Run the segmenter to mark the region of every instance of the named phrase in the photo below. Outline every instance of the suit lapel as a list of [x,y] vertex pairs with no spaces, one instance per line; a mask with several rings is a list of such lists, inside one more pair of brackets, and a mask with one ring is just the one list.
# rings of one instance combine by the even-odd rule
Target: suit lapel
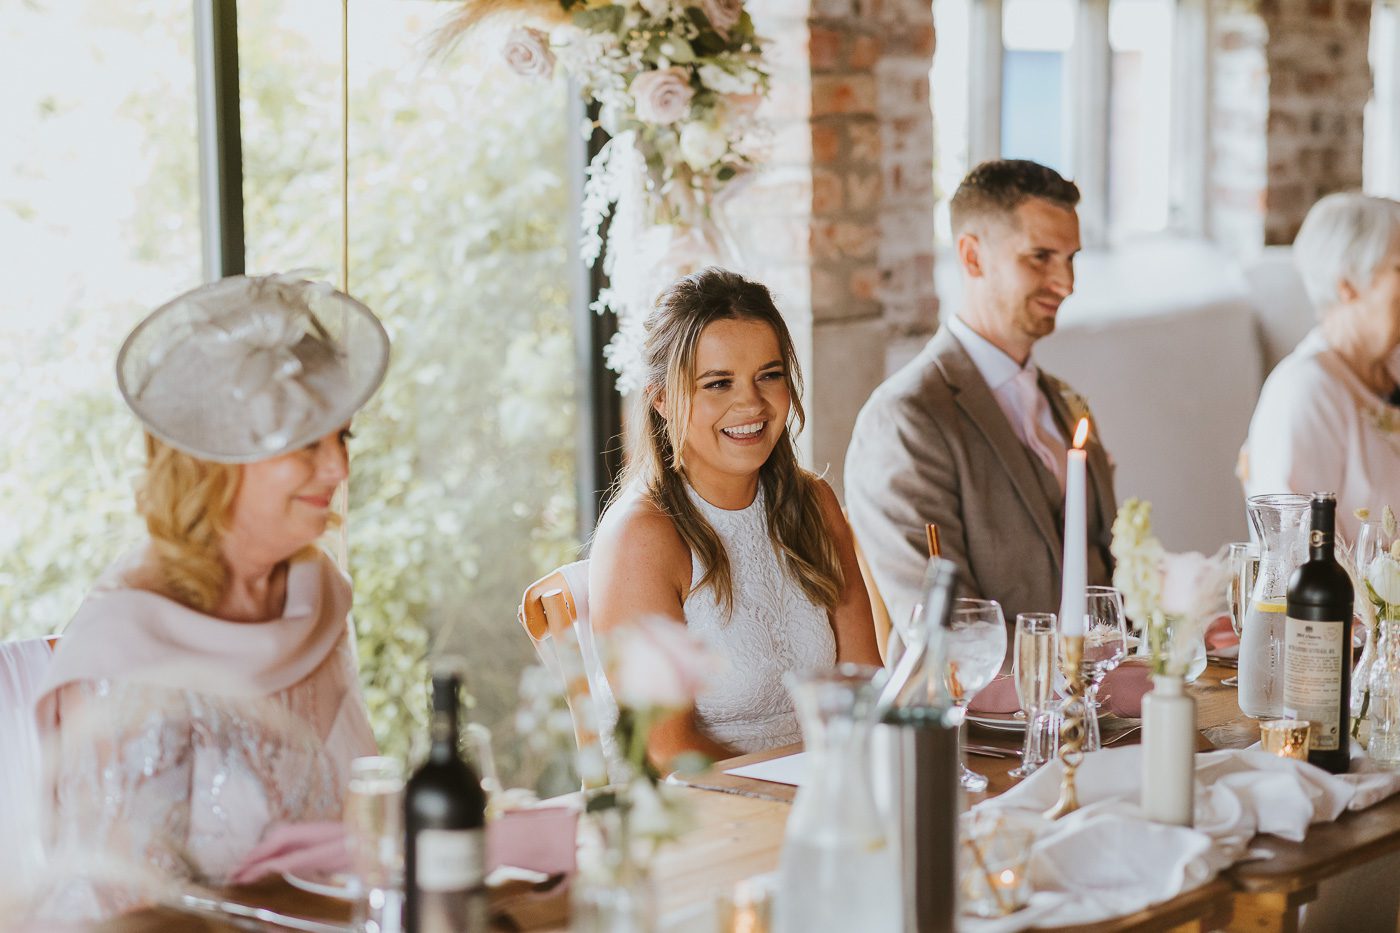
[[955,337],[945,327],[931,342],[930,348],[935,354],[957,405],[981,433],[998,458],[1037,528],[1050,548],[1057,568],[1061,562],[1062,542],[1055,524],[1053,509],[1034,470],[1029,456],[977,368]]

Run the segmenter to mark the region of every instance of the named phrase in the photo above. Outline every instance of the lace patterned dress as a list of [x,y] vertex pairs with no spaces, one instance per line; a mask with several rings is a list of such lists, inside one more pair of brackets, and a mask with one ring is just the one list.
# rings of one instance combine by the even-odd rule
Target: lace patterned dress
[[348,584],[326,556],[292,565],[284,618],[258,623],[232,623],[206,616],[152,593],[100,584],[63,635],[38,711],[54,802],[54,818],[49,837],[50,863],[67,876],[44,896],[43,914],[67,919],[108,915],[148,903],[161,881],[184,878],[220,885],[273,823],[339,819],[350,759],[376,752],[358,684],[346,620],[350,597]]
[[726,614],[710,589],[695,589],[706,570],[696,556],[692,556],[692,589],[683,606],[688,628],[728,661],[726,669],[697,701],[697,717],[702,728],[716,740],[746,754],[800,741],[802,735],[791,698],[781,679],[784,673],[796,670],[830,668],[836,664],[835,637],[827,611],[813,603],[783,569],[768,533],[763,491],[761,487],[753,503],[741,510],[729,511],[711,505],[690,489],[691,498],[722,540],[729,557],[734,585],[733,615]]

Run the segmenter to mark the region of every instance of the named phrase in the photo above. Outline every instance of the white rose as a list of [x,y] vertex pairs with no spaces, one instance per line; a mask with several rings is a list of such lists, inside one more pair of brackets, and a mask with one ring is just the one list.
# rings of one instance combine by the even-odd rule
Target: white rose
[[650,16],[655,19],[665,19],[671,12],[671,4],[670,0],[639,0],[641,6],[646,12]]
[[737,74],[717,65],[708,63],[699,66],[698,74],[703,85],[719,94],[732,95],[746,95],[753,92],[757,83],[757,76],[751,69],[743,69],[743,74]]
[[694,92],[689,83],[687,71],[679,66],[642,72],[633,79],[629,90],[635,101],[635,113],[641,121],[658,125],[669,125],[678,121],[688,113]]
[[679,145],[682,157],[691,168],[697,171],[705,171],[722,158],[728,149],[728,141],[724,134],[711,124],[704,122],[686,124],[680,132]]
[[1378,598],[1391,606],[1400,606],[1400,562],[1388,554],[1382,554],[1373,560],[1366,572],[1366,580]]
[[717,669],[717,661],[706,646],[682,623],[661,617],[647,617],[616,630],[611,637],[610,651],[612,664],[608,677],[619,706],[634,709],[682,709],[690,706]]
[[704,13],[717,33],[727,41],[729,37],[729,30],[739,22],[743,11],[742,0],[701,0],[701,8]]
[[507,37],[503,52],[503,56],[510,67],[517,73],[525,76],[549,78],[553,74],[555,57],[550,47],[548,35],[540,30],[527,27],[516,27],[511,30]]

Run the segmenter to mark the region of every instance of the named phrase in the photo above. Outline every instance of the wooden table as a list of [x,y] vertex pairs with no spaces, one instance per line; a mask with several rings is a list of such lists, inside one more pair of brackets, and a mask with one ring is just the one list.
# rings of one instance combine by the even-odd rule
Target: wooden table
[[[1205,930],[1294,931],[1297,927],[1299,907],[1315,897],[1318,883],[1400,849],[1400,798],[1399,794],[1363,812],[1344,814],[1337,822],[1313,827],[1302,845],[1260,836],[1251,847],[1275,853],[1274,860],[1242,864],[1206,886],[1138,913],[1080,929],[1100,933],[1115,931]],[[794,749],[780,749],[723,763],[688,781],[699,827],[680,842],[665,848],[654,864],[664,914],[674,914],[708,901],[742,879],[776,870],[793,789],[722,773],[726,768],[787,753]],[[1219,683],[1234,670],[1212,665],[1189,691],[1196,699],[1202,749],[1245,747],[1258,739],[1258,725],[1239,714],[1235,690]],[[278,882],[228,891],[231,897],[301,916],[344,921],[345,905],[296,891]],[[104,931],[139,933],[173,930],[223,931],[237,928],[160,909],[129,915],[99,927]],[[976,757],[972,765],[991,779],[988,795],[970,795],[970,803],[1004,791],[1016,782],[1007,775],[1016,760]],[[1103,740],[1111,745],[1120,734],[1124,744],[1136,742],[1140,734],[1128,731],[1136,721],[1106,720]],[[1019,745],[1019,736],[974,729],[971,737],[976,743],[1009,748]]]

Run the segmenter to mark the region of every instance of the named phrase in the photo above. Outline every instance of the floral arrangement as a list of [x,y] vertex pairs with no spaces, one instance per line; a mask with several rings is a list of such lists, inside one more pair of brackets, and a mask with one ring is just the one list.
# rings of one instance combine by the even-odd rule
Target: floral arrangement
[[[1344,562],[1354,581],[1356,595],[1355,612],[1363,621],[1367,631],[1366,647],[1354,670],[1351,696],[1352,710],[1352,735],[1364,742],[1366,737],[1363,725],[1370,719],[1372,694],[1371,683],[1372,667],[1378,662],[1377,652],[1382,640],[1381,623],[1400,622],[1400,542],[1397,538],[1397,520],[1393,511],[1388,505],[1383,511],[1381,526],[1385,539],[1392,542],[1390,548],[1374,554],[1364,566],[1367,556],[1355,551]],[[1355,516],[1363,522],[1369,521],[1369,510],[1358,509]]]
[[[588,812],[618,808],[624,812],[630,838],[625,845],[641,842],[652,847],[683,834],[694,822],[680,787],[667,783],[647,754],[648,739],[654,727],[663,720],[689,708],[719,667],[716,657],[684,626],[663,617],[646,617],[613,632],[606,641],[608,679],[617,704],[617,718],[612,730],[613,745],[626,779],[589,799]],[[688,755],[670,764],[681,771],[699,770],[709,763],[702,755]]]
[[624,392],[637,385],[634,363],[640,359],[641,321],[656,292],[672,277],[727,258],[713,212],[720,194],[759,159],[764,141],[755,114],[770,81],[762,60],[762,45],[741,0],[462,0],[459,11],[438,34],[438,47],[446,47],[486,19],[504,15],[532,22],[511,29],[501,50],[507,64],[520,75],[547,79],[560,66],[599,109],[597,124],[611,137],[590,162],[583,198],[583,258],[592,266],[602,252],[604,222],[612,215],[604,264],[610,283],[594,305],[598,312],[613,310],[619,318],[619,333],[607,350],[608,365],[621,374],[618,387]]
[[1185,676],[1208,624],[1227,609],[1228,567],[1220,555],[1208,557],[1198,552],[1177,554],[1167,553],[1151,530],[1151,503],[1134,497],[1121,505],[1113,524],[1111,550],[1116,562],[1113,583],[1123,593],[1125,613],[1145,630],[1154,675]]

